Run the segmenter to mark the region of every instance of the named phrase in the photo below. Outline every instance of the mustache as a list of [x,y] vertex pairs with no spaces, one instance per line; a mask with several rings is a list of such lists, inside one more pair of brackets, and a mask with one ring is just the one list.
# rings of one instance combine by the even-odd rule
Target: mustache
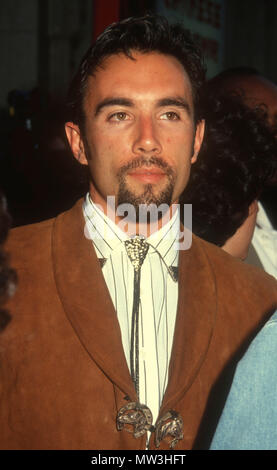
[[165,173],[169,176],[173,176],[175,173],[173,169],[161,158],[156,156],[152,156],[148,158],[141,156],[134,159],[121,167],[118,173],[119,177],[123,175],[125,173],[130,170],[139,168],[144,167],[150,167],[155,166],[164,170]]

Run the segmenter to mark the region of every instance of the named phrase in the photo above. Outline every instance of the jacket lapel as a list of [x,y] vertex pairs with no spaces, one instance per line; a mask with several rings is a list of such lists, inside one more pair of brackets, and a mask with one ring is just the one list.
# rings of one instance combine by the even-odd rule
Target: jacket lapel
[[161,415],[166,411],[173,408],[181,397],[184,395],[196,377],[206,356],[213,332],[213,328],[216,316],[216,288],[214,276],[202,243],[197,237],[193,237],[192,245],[189,250],[180,251],[179,264],[179,296],[174,339],[170,363],[168,386],[163,401],[161,411]]
[[52,245],[54,272],[57,287],[64,310],[83,346],[104,373],[127,395],[134,400],[135,396],[135,390],[129,372],[122,345],[120,329],[115,310],[104,279],[99,261],[93,248],[92,242],[85,237],[85,223],[82,212],[82,201],[78,201],[72,209],[58,216],[55,220],[53,230]]

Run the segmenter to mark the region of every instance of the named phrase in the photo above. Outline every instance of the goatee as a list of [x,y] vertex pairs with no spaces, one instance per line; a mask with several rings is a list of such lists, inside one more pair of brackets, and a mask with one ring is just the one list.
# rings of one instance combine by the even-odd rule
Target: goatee
[[[119,172],[118,172],[119,186],[117,198],[117,206],[124,204],[131,204],[135,210],[137,221],[142,212],[147,212],[147,206],[158,207],[163,204],[171,206],[174,187],[176,178],[175,173],[171,167],[165,162],[161,158],[153,156],[153,157],[147,159],[144,157],[139,157],[121,168]],[[162,169],[167,177],[167,184],[162,190],[154,192],[154,188],[152,184],[145,184],[143,192],[139,194],[128,188],[126,181],[126,173],[133,169],[144,167],[151,167],[155,166]],[[159,212],[158,219],[163,215]]]

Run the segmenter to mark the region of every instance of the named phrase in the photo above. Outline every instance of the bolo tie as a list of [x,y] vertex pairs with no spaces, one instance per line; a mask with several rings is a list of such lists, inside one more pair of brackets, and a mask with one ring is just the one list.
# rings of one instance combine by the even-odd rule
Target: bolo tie
[[130,370],[132,379],[134,383],[137,396],[139,401],[139,317],[140,295],[140,288],[141,268],[147,254],[150,245],[145,240],[145,239],[139,236],[136,236],[131,239],[125,241],[125,246],[127,254],[134,268],[133,300],[132,316],[131,323],[131,334],[130,357]]

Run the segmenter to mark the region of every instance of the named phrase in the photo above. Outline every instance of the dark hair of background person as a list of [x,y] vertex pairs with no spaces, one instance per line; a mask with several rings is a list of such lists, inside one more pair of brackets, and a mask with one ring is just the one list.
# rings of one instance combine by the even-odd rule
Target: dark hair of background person
[[89,49],[83,58],[69,89],[67,103],[68,119],[79,125],[82,134],[84,135],[84,122],[83,101],[89,76],[93,75],[95,71],[102,63],[109,56],[121,53],[125,54],[127,57],[132,58],[131,52],[136,51],[144,53],[156,52],[175,57],[183,66],[191,81],[195,110],[195,121],[197,122],[200,118],[197,112],[198,105],[199,91],[205,78],[205,68],[201,51],[193,40],[190,32],[185,30],[181,25],[170,25],[166,19],[157,15],[147,15],[142,17],[125,19],[120,22],[111,25],[98,37],[96,41]]
[[240,77],[257,76],[261,76],[258,70],[252,67],[242,66],[238,67],[235,67],[224,70],[211,79],[205,84],[206,90],[215,91],[219,91],[218,88],[219,86],[220,90],[224,89],[226,84],[227,80],[234,78]]
[[[205,92],[214,94],[233,93],[239,94],[248,107],[254,108],[262,108],[267,112],[267,116],[271,126],[276,135],[277,133],[277,116],[276,114],[272,116],[271,105],[275,108],[274,103],[276,101],[276,97],[266,97],[268,88],[275,87],[275,83],[269,80],[253,67],[241,66],[227,69],[221,72],[205,83]],[[274,102],[270,103],[270,99],[274,100]]]
[[202,114],[206,121],[206,125],[204,141],[196,163],[192,166],[190,180],[181,198],[181,202],[192,204],[192,228],[194,233],[202,238],[219,246],[223,246],[226,241],[234,234],[248,216],[250,204],[259,197],[277,169],[277,143],[272,129],[268,126],[266,112],[263,108],[253,110],[244,105],[240,96],[236,94],[230,95],[207,92],[204,86],[202,100]]
[[9,265],[9,261],[8,256],[3,247],[3,245],[6,240],[11,223],[10,217],[6,209],[6,200],[0,192],[0,332],[4,329],[9,322],[11,318],[9,312],[2,307],[7,299],[13,295],[17,281],[17,276],[15,272]]

